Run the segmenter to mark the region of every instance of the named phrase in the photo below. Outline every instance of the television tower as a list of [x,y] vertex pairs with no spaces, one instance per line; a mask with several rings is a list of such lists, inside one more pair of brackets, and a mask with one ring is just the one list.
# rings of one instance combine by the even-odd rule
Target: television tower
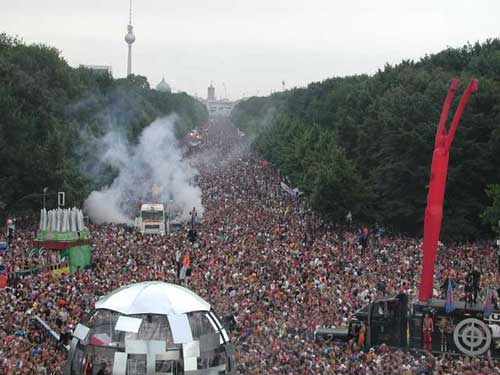
[[132,19],[132,0],[130,0],[129,17],[129,23],[127,27],[128,31],[128,32],[125,37],[125,40],[128,45],[128,54],[127,73],[127,77],[132,74],[132,45],[135,41],[135,36],[133,32]]

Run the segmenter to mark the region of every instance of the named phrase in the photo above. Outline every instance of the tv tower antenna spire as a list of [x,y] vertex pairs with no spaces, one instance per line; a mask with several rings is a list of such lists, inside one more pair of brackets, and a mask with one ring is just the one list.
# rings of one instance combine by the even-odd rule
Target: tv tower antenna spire
[[132,23],[132,0],[130,0],[129,13],[129,25],[133,24]]
[[133,32],[132,19],[132,0],[130,0],[129,15],[129,23],[127,27],[128,32],[125,37],[125,40],[128,45],[128,52],[127,71],[127,76],[131,75],[132,73],[132,45],[135,41],[135,36]]

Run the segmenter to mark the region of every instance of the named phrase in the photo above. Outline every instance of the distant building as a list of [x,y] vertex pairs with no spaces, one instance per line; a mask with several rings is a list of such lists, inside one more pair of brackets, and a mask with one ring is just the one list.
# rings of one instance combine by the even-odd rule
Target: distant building
[[156,89],[157,91],[171,93],[171,88],[167,82],[166,82],[164,78],[162,78],[162,80],[156,85]]
[[212,84],[208,87],[207,94],[207,99],[205,102],[205,104],[209,113],[209,116],[216,116],[229,117],[234,107],[235,103],[227,99],[216,99],[215,94],[215,88]]
[[207,100],[206,105],[210,116],[218,116],[229,117],[234,107],[234,102],[230,101],[226,99],[221,99],[223,100]]
[[112,67],[107,65],[90,65],[80,64],[79,67],[91,70],[97,73],[109,74],[112,75]]
[[214,101],[215,99],[215,89],[212,84],[208,87],[207,94],[207,101]]

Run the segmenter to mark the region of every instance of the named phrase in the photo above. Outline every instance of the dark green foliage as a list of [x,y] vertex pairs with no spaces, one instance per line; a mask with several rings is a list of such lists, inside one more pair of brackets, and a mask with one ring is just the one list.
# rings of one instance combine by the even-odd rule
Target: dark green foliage
[[344,150],[336,144],[335,136],[333,132],[321,128],[316,124],[308,126],[299,119],[281,115],[276,120],[275,125],[266,129],[260,136],[256,145],[264,157],[278,165],[283,174],[287,176],[307,194],[313,207],[332,219],[338,220],[349,210],[356,212],[361,212],[363,203],[366,199],[368,191],[353,163],[347,159]]
[[238,125],[240,130],[253,139],[264,129],[271,125],[274,117],[279,111],[283,109],[286,103],[287,93],[277,93],[267,97],[253,97],[242,100],[241,105],[237,105],[231,113],[231,118],[233,123]]
[[330,79],[274,96],[241,102],[234,111],[233,122],[240,127],[250,124],[257,134],[256,147],[307,193],[313,205],[332,218],[342,219],[350,209],[356,219],[371,222],[380,221],[400,231],[415,234],[422,233],[423,220],[435,132],[450,80],[457,76],[463,81],[452,107],[451,116],[466,85],[470,78],[479,78],[479,92],[472,96],[462,118],[451,150],[443,225],[443,237],[458,239],[476,238],[485,234],[486,229],[479,217],[489,203],[485,191],[486,185],[500,182],[500,40],[496,39],[456,49],[450,48],[435,55],[427,56],[418,62],[405,61],[395,66],[387,65],[372,77],[364,75]]
[[493,185],[489,185],[486,190],[486,194],[491,201],[491,206],[487,207],[481,216],[486,225],[487,224],[490,225],[493,231],[500,235],[500,184]]
[[[80,205],[90,189],[109,183],[114,174],[111,168],[102,171],[97,178],[90,179],[81,173],[82,160],[90,160],[96,153],[90,146],[95,138],[103,135],[111,125],[122,129],[129,142],[135,142],[143,128],[157,118],[172,113],[178,114],[177,135],[182,136],[196,126],[207,120],[207,113],[203,105],[184,93],[178,94],[163,93],[151,90],[146,78],[141,76],[132,76],[126,79],[113,79],[110,75],[96,73],[84,68],[75,69],[68,66],[56,49],[40,45],[27,46],[17,39],[0,33],[0,213],[41,208],[43,186],[48,188],[51,193],[61,190],[66,192],[68,205]],[[47,200],[50,205],[54,203],[54,195],[49,195]]]

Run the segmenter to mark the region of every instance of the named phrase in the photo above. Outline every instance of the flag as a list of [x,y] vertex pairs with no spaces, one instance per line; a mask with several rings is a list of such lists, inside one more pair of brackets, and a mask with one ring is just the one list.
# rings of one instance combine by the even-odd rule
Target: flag
[[0,274],[0,289],[6,288],[8,284],[8,275],[4,274]]
[[448,278],[448,284],[446,296],[445,310],[447,314],[448,314],[454,311],[456,307],[454,305],[453,296],[453,292],[452,283],[450,278]]
[[491,291],[488,287],[487,289],[487,293],[486,300],[484,306],[484,315],[487,319],[490,316],[493,311],[492,294],[492,289]]

